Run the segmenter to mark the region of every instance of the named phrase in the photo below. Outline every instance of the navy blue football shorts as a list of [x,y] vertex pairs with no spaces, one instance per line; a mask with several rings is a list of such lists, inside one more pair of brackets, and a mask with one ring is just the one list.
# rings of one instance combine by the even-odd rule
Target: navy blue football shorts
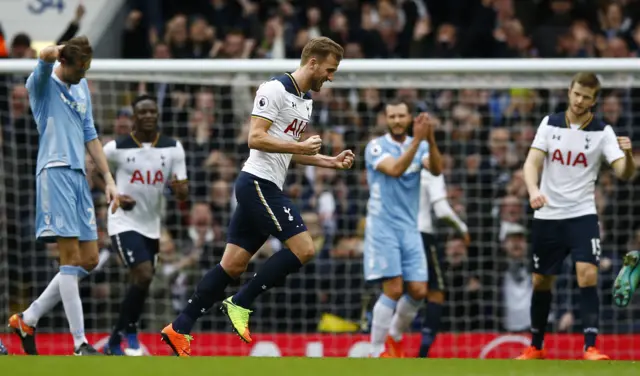
[[238,204],[229,224],[227,242],[238,246],[253,254],[258,251],[271,235],[283,243],[290,238],[307,230],[298,209],[279,187],[274,183],[246,172],[241,172],[235,183],[235,193]]
[[128,231],[117,234],[111,236],[111,243],[113,251],[117,252],[120,257],[127,267],[131,268],[149,260],[155,267],[158,251],[159,253],[159,239],[155,239],[149,238],[135,231]]
[[584,262],[599,265],[600,251],[600,234],[598,216],[593,214],[574,218],[557,220],[533,219],[531,236],[532,252],[532,272],[543,275],[556,275],[560,273],[563,261],[570,254],[573,262]]

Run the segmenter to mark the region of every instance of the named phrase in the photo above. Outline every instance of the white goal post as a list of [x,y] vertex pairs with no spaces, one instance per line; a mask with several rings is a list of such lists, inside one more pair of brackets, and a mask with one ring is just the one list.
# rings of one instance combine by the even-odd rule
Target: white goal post
[[[611,87],[623,87],[633,84],[628,75],[638,74],[638,59],[604,59],[436,59],[349,59],[341,62],[334,87],[351,87],[357,81],[358,87],[385,87],[389,85],[427,89],[446,88],[460,88],[461,78],[470,79],[464,82],[464,88],[503,87],[536,87],[542,83],[563,89],[567,84],[556,79],[582,71],[600,73],[605,79],[603,85]],[[110,80],[125,81],[132,77],[153,79],[160,75],[167,82],[211,84],[230,79],[228,75],[241,74],[255,74],[259,77],[271,74],[295,70],[300,61],[294,59],[278,60],[211,60],[189,59],[178,60],[112,59],[94,59],[87,78],[101,78],[105,76]],[[35,60],[0,60],[0,72],[17,74],[30,72],[35,65]],[[486,77],[493,77],[499,81],[488,81]],[[255,83],[264,80],[257,77]],[[505,78],[513,80],[511,84]],[[424,77],[431,77],[423,82]]]
[[[637,59],[585,59],[343,60],[334,81],[315,97],[311,129],[322,136],[329,154],[342,147],[354,148],[359,161],[352,171],[334,174],[296,166],[285,189],[298,203],[318,245],[319,257],[283,286],[261,296],[251,321],[256,344],[244,346],[231,332],[216,308],[195,329],[194,355],[314,356],[366,356],[370,309],[379,291],[362,280],[362,231],[368,193],[362,159],[365,142],[384,127],[383,104],[399,94],[439,118],[438,143],[444,155],[450,205],[470,227],[472,243],[467,249],[443,222],[438,225],[446,298],[440,334],[431,352],[436,357],[513,357],[527,340],[529,291],[526,236],[531,217],[519,168],[539,121],[548,113],[562,110],[572,76],[578,72],[594,72],[600,76],[604,96],[598,100],[598,111],[613,120],[617,134],[639,135],[634,126],[640,113],[640,65]],[[299,60],[130,60],[94,59],[87,77],[91,84],[95,122],[103,141],[124,133],[131,124],[130,102],[143,91],[161,98],[162,128],[183,142],[188,156],[191,195],[190,206],[180,206],[168,198],[161,261],[141,323],[142,341],[149,354],[168,354],[157,333],[185,303],[202,273],[219,261],[227,222],[233,209],[233,180],[247,153],[245,134],[256,86],[275,75],[296,70]],[[27,107],[24,80],[36,66],[36,60],[0,59],[0,321],[26,308],[56,272],[56,249],[36,243],[32,237],[35,205],[34,155],[37,151],[37,131]],[[640,189],[633,184],[619,183],[604,170],[596,191],[603,229],[601,258],[609,260],[601,275],[601,344],[613,359],[640,359],[640,337],[638,298],[626,310],[613,307],[610,286],[628,246],[639,245],[634,231],[640,227]],[[115,252],[108,252],[108,238],[101,233],[102,262],[99,271],[81,283],[87,326],[92,342],[102,345],[116,319],[128,277]],[[569,266],[563,273],[552,311],[547,347],[554,357],[575,358],[580,352],[583,337],[579,327],[577,289]],[[60,306],[39,324],[39,349],[42,354],[70,354],[70,335]],[[420,345],[419,319],[406,340],[412,354]],[[97,220],[104,231],[104,214],[98,183],[94,183]],[[179,267],[178,260],[194,251],[202,252],[198,262],[188,267]],[[206,223],[205,246],[197,248],[196,223]],[[0,332],[12,351],[19,351],[19,341]],[[279,250],[281,246],[274,240],[265,247],[265,254]],[[262,261],[257,259],[246,274],[246,280]]]

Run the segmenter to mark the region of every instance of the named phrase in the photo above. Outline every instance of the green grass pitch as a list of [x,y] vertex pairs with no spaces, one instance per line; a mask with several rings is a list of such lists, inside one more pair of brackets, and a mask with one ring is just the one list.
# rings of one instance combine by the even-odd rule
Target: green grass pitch
[[233,358],[195,357],[186,359],[171,357],[44,357],[9,356],[0,358],[0,374],[10,376],[35,376],[39,375],[56,376],[186,376],[190,375],[239,376],[372,376],[380,375],[391,376],[498,376],[502,375],[525,376],[603,376],[607,375],[622,376],[640,375],[640,362],[619,362],[554,361],[550,360],[538,361],[430,359],[359,359],[337,358],[266,358],[244,357]]

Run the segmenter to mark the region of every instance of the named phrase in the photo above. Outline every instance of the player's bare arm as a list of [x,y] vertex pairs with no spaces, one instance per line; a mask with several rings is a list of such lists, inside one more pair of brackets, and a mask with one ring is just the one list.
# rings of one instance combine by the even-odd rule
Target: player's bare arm
[[428,130],[427,137],[426,139],[429,145],[429,152],[428,167],[427,167],[432,175],[437,176],[441,175],[443,162],[442,161],[442,156],[438,148],[435,138],[435,130],[436,124],[435,119],[431,118],[428,114],[424,114],[422,117],[418,116],[417,121],[427,122],[426,126]]
[[634,159],[633,154],[631,140],[627,137],[617,137],[618,144],[624,153],[624,157],[617,160],[612,163],[612,167],[614,171],[616,176],[620,179],[625,180],[630,180],[634,176],[636,168]]
[[409,146],[399,158],[388,156],[378,163],[376,169],[385,174],[395,178],[402,176],[411,164],[420,146],[421,142],[427,138],[429,130],[428,127],[428,121],[424,120],[425,114],[422,114],[417,117],[413,127],[413,131],[414,137]]
[[335,156],[330,156],[318,154],[312,156],[304,155],[293,155],[293,161],[300,164],[334,169],[349,169],[352,167],[355,157],[354,153],[350,150],[346,150]]
[[41,50],[39,55],[40,59],[48,63],[53,63],[57,61],[60,55],[60,52],[64,46],[62,45],[53,45],[51,46],[45,47],[45,48]]
[[101,174],[102,174],[106,184],[105,193],[107,203],[114,201],[114,207],[117,207],[118,203],[118,194],[115,182],[109,168],[108,162],[103,150],[103,146],[99,139],[95,138],[85,144],[86,149],[91,156]]
[[171,182],[171,186],[175,196],[178,201],[186,201],[188,197],[189,193],[188,186],[188,180],[179,180],[175,174]]
[[281,140],[268,134],[268,131],[271,126],[271,121],[257,117],[252,117],[251,122],[248,140],[248,144],[249,148],[265,152],[274,153],[282,153],[308,155],[314,155],[318,153],[322,145],[322,139],[318,136],[313,136],[302,142],[294,142]]
[[529,194],[530,204],[533,209],[538,209],[545,205],[547,201],[545,196],[539,191],[539,177],[542,170],[543,164],[546,157],[546,153],[540,149],[531,148],[527,156],[523,169],[525,183]]

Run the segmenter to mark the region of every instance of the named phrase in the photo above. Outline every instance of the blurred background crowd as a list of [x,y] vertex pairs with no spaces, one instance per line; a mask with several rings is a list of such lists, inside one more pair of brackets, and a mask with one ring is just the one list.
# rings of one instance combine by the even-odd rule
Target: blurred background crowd
[[[367,329],[367,310],[377,290],[362,283],[362,244],[368,192],[362,155],[367,141],[385,131],[384,104],[400,96],[438,118],[437,140],[444,157],[449,203],[470,227],[471,245],[440,225],[439,237],[446,256],[446,298],[443,331],[528,331],[531,285],[528,269],[528,232],[531,215],[521,167],[540,120],[548,113],[566,109],[566,90],[531,89],[487,90],[354,89],[336,89],[329,86],[314,94],[314,112],[308,133],[322,135],[325,155],[351,148],[359,158],[353,170],[340,172],[293,165],[284,189],[298,204],[317,246],[318,258],[289,280],[284,288],[274,290],[260,299],[252,322],[255,331],[315,331],[325,312],[359,324],[356,330]],[[345,46],[345,58],[559,58],[636,57],[640,48],[640,0],[362,0],[187,0],[130,1],[124,30],[113,30],[113,38],[122,38],[121,59],[297,59],[307,40],[324,34]],[[90,81],[97,127],[104,142],[132,131],[130,100],[143,92],[157,96],[160,104],[162,132],[182,140],[187,154],[191,194],[188,204],[178,204],[167,194],[165,226],[152,294],[143,327],[156,331],[182,307],[202,273],[219,261],[224,248],[226,226],[234,209],[233,182],[247,154],[248,117],[255,88],[165,83],[157,82],[131,82],[117,86]],[[0,259],[8,263],[9,311],[21,311],[56,273],[56,249],[33,241],[34,206],[34,170],[38,138],[22,76],[4,75],[0,77],[0,114],[3,175],[0,228],[4,232]],[[596,186],[597,207],[601,218],[602,332],[638,332],[631,318],[640,311],[638,300],[626,310],[613,307],[610,291],[623,254],[630,249],[640,249],[640,214],[638,182],[621,183],[605,168]],[[100,229],[101,262],[98,270],[82,283],[88,329],[108,330],[115,317],[127,274],[116,254],[109,251],[103,183],[90,166],[88,178],[92,187]],[[598,113],[621,135],[634,136],[639,130],[632,125],[640,107],[638,91],[632,88],[605,89],[598,103]],[[580,332],[580,321],[573,293],[578,290],[569,261],[559,284],[568,287],[557,294],[550,326],[557,331]],[[7,59],[35,57],[27,29],[0,46]],[[282,248],[277,240],[268,241],[245,274],[249,277],[265,257]],[[225,329],[224,319],[214,311],[201,322],[204,330]],[[67,327],[61,312],[41,321],[39,330]],[[60,41],[75,35],[84,13],[81,5]]]

